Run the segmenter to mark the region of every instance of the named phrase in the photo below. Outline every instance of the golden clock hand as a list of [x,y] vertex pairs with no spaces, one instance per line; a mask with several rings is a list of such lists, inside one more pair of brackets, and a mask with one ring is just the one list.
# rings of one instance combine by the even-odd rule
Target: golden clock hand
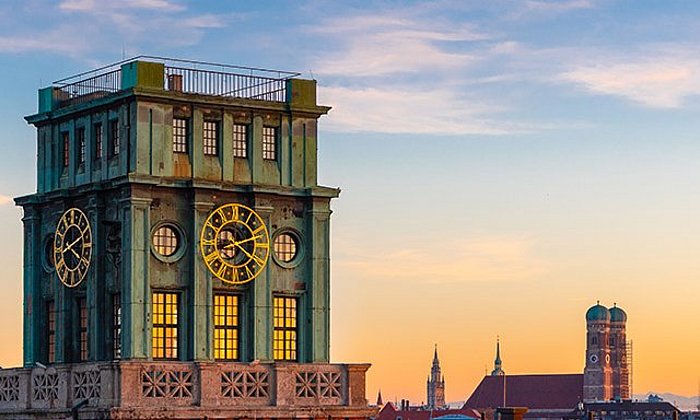
[[76,250],[71,249],[70,250],[76,257],[80,259],[81,257],[82,256],[75,251]]
[[72,250],[72,247],[76,244],[82,239],[79,237],[70,244],[68,244],[64,250],[61,252],[64,253],[68,251],[68,250]]
[[247,255],[250,259],[252,259],[254,258],[252,254],[251,254],[247,251],[241,246],[237,243],[236,242],[236,247],[237,245],[239,249],[243,251],[243,253]]

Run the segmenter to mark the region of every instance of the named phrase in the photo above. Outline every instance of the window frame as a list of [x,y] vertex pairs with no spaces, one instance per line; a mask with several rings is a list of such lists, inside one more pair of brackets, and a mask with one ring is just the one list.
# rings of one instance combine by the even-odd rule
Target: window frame
[[51,364],[55,363],[56,351],[56,319],[57,313],[55,304],[55,300],[49,300],[45,302],[46,310],[46,320],[47,324],[46,328],[47,334],[47,350],[46,359],[47,363]]
[[121,293],[116,293],[112,295],[112,355],[114,360],[118,360],[121,359],[121,337],[122,315],[122,310]]
[[61,143],[62,149],[62,168],[64,172],[67,171],[70,166],[70,133],[67,131],[62,131],[61,133],[62,145]]
[[[262,154],[263,160],[270,161],[278,161],[278,149],[279,127],[275,126],[263,126],[262,131]],[[268,140],[270,139],[269,133],[271,129],[272,135],[272,141]]]
[[[297,296],[281,295],[273,295],[273,357],[275,361],[299,361],[299,306],[300,300]],[[287,305],[294,302],[293,308]],[[293,321],[293,325],[288,325],[290,320]],[[277,321],[282,321],[280,326]],[[290,311],[293,316],[289,317]],[[281,347],[277,346],[281,343]]]
[[121,136],[119,124],[119,118],[109,119],[109,143],[110,141],[109,153],[110,157],[115,157],[119,155],[121,146]]
[[232,130],[232,153],[234,158],[240,158],[244,159],[248,158],[249,140],[249,124],[241,123],[234,123]]
[[87,149],[85,134],[85,127],[77,127],[76,130],[77,155],[78,168],[84,167],[86,159],[86,155]]
[[[173,153],[182,154],[188,154],[189,150],[189,129],[190,123],[188,118],[174,117],[172,125],[172,143]],[[183,121],[184,127],[176,126],[176,121]],[[184,131],[180,137],[179,133],[182,131]]]
[[[181,317],[180,300],[181,293],[177,291],[167,290],[154,290],[151,295],[152,320],[151,333],[151,355],[154,360],[179,360],[180,353],[180,321]],[[162,346],[156,346],[156,340],[162,337]],[[174,345],[167,345],[168,338],[174,341]],[[175,308],[174,312],[168,312],[169,306]],[[158,305],[160,305],[162,312],[157,311]],[[173,298],[169,303],[167,297]],[[162,296],[162,300],[156,298]],[[156,333],[162,331],[162,335]],[[167,321],[170,316],[170,322]],[[157,317],[161,314],[161,318]]]
[[[202,149],[204,156],[218,157],[219,155],[220,121],[216,120],[204,120],[202,124]],[[208,136],[207,137],[207,133],[213,132],[214,134],[213,138]]]
[[99,122],[94,124],[93,128],[94,132],[95,155],[94,156],[95,161],[100,161],[102,156],[103,150],[103,126],[101,122]]
[[78,361],[83,362],[87,361],[89,357],[89,346],[88,327],[89,321],[88,319],[89,315],[87,301],[87,296],[78,296],[76,299],[76,303],[78,323],[78,342],[79,344]]
[[[215,360],[222,361],[240,361],[240,338],[241,298],[238,294],[223,292],[215,292],[213,296],[213,321],[214,327],[213,348]],[[229,305],[227,301],[229,299],[233,300],[233,305]],[[223,305],[218,302],[219,299],[224,299]],[[224,336],[220,338],[218,334],[223,332]],[[223,309],[223,312],[217,312],[219,308]],[[233,337],[229,337],[229,333],[233,333]],[[229,312],[233,309],[233,315]],[[233,319],[229,324],[229,318]],[[223,319],[223,323],[218,322]],[[229,347],[232,343],[233,348]],[[223,356],[220,356],[220,351]]]

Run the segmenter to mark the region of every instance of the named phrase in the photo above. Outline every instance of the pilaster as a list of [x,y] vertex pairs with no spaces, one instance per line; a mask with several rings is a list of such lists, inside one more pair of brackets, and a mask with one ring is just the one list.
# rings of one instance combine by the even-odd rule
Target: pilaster
[[328,200],[312,200],[306,215],[308,236],[311,241],[306,245],[308,249],[308,269],[307,288],[308,292],[307,307],[309,312],[310,324],[312,328],[308,329],[305,338],[306,344],[302,349],[307,355],[308,362],[329,362],[330,321],[330,213]]
[[212,276],[203,262],[200,250],[200,231],[208,215],[214,207],[214,203],[207,201],[194,201],[193,206],[193,240],[190,246],[193,257],[193,274],[190,286],[193,310],[191,315],[192,319],[193,355],[195,360],[214,360],[213,343],[213,313]]

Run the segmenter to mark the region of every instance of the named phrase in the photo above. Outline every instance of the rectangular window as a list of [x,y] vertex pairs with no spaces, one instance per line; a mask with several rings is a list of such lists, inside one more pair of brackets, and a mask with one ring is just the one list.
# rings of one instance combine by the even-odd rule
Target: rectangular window
[[70,163],[70,140],[69,133],[67,132],[63,132],[62,135],[63,157],[63,168],[65,169],[69,167]]
[[238,296],[227,294],[214,294],[214,351],[215,359],[220,360],[238,360],[239,356],[238,351],[238,338],[239,316]]
[[204,121],[203,126],[203,151],[205,155],[209,155],[216,156],[218,153],[218,121]]
[[79,340],[80,348],[79,361],[87,361],[88,357],[88,314],[87,301],[86,297],[81,297],[77,299],[78,306],[79,320]]
[[76,133],[78,148],[78,165],[84,165],[85,161],[86,154],[85,131],[85,127],[79,127]]
[[247,125],[241,124],[233,124],[233,156],[240,158],[247,158]]
[[153,292],[153,317],[152,340],[152,357],[155,359],[178,359],[178,294],[170,292]]
[[180,118],[173,118],[173,152],[178,153],[187,153],[187,120]]
[[263,159],[268,160],[276,160],[277,158],[276,148],[277,144],[277,127],[263,127],[262,139],[263,145]]
[[111,143],[110,152],[112,156],[118,155],[120,150],[120,139],[119,120],[110,120],[110,139]]
[[103,124],[99,123],[94,125],[95,145],[95,160],[100,160],[102,155],[103,145],[103,138],[102,125]]
[[46,302],[47,318],[47,363],[54,363],[55,361],[56,345],[55,347],[56,325],[56,312],[54,300]]
[[273,351],[275,360],[291,361],[297,361],[297,299],[290,297],[273,297],[273,304],[274,329],[273,342]]
[[113,359],[121,359],[121,321],[122,317],[121,312],[121,298],[120,294],[114,294],[112,297],[112,328],[113,350]]

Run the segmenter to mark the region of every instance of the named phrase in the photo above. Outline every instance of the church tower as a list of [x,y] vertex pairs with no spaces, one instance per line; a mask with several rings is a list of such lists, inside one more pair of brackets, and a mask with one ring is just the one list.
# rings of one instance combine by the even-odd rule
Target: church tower
[[587,330],[587,334],[586,359],[584,371],[584,401],[587,402],[610,400],[613,396],[612,376],[613,377],[609,344],[610,336],[610,311],[605,307],[598,303],[589,309],[586,314]]
[[613,308],[610,308],[610,332],[609,343],[612,371],[613,371],[612,382],[613,389],[612,393],[614,399],[631,399],[629,381],[629,369],[627,357],[626,324],[627,316],[625,312],[614,304]]
[[445,383],[443,375],[442,377],[437,351],[437,346],[435,346],[433,362],[432,361],[431,373],[427,381],[427,396],[428,408],[432,409],[436,409],[445,407]]
[[500,339],[497,338],[496,359],[495,357],[494,365],[494,369],[491,373],[491,376],[501,376],[505,375],[505,373],[502,368],[502,364],[500,356]]

